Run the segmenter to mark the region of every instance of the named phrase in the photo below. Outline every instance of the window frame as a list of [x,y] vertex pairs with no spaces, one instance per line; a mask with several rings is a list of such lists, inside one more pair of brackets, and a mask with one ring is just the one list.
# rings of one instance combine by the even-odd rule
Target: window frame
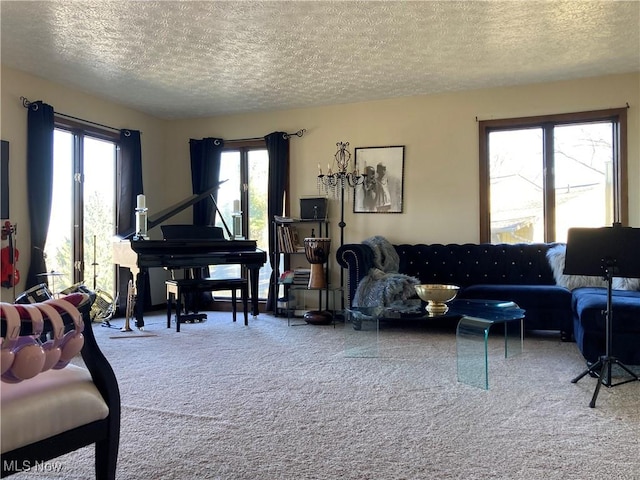
[[[225,141],[222,151],[237,151],[240,156],[240,173],[242,185],[240,197],[241,210],[247,212],[249,211],[248,207],[249,203],[248,180],[249,171],[248,168],[248,156],[250,151],[255,150],[267,150],[266,141],[263,139],[249,139],[247,140],[237,140]],[[249,226],[250,220],[248,215],[242,215],[242,231],[249,233]]]
[[606,121],[613,123],[614,140],[613,149],[613,217],[615,222],[619,222],[623,225],[628,225],[628,186],[627,153],[627,107],[619,108],[537,116],[478,121],[479,135],[479,205],[480,243],[490,243],[491,239],[489,134],[496,131],[514,130],[529,128],[541,128],[543,132],[543,165],[545,182],[543,204],[545,219],[544,242],[555,242],[555,191],[548,185],[554,185],[553,158],[554,149],[553,140],[553,130],[555,126]]
[[[84,174],[84,141],[86,137],[112,142],[116,148],[116,170],[120,162],[120,137],[118,132],[83,123],[63,116],[54,114],[54,129],[65,131],[73,135],[74,143],[73,160],[74,176],[80,173],[81,177],[80,181],[73,181],[73,205],[74,211],[73,215],[74,223],[77,219],[82,218],[73,232],[72,262],[74,266],[73,271],[73,283],[85,282],[84,247],[84,212],[84,196],[83,192]],[[118,212],[118,198],[115,194],[114,212]],[[116,225],[116,217],[112,222]],[[115,265],[114,267],[114,282],[115,280]]]
[[[249,139],[229,140],[224,141],[223,152],[237,152],[239,156],[240,168],[240,179],[241,183],[240,194],[240,209],[244,212],[249,212],[249,197],[250,195],[248,187],[249,175],[249,156],[250,152],[258,150],[264,150],[268,152],[266,141],[262,138]],[[216,307],[231,303],[231,296],[220,296],[214,298],[212,305]],[[249,226],[250,222],[250,217],[246,214],[242,216],[242,230],[249,239],[250,230]],[[241,275],[246,277],[247,273],[247,266],[241,265]],[[263,305],[267,302],[267,297],[259,297],[259,304]],[[269,229],[269,222],[266,227]]]

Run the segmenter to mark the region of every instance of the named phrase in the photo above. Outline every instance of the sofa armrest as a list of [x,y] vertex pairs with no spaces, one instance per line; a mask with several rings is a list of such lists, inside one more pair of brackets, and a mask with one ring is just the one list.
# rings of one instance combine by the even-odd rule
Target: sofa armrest
[[370,269],[374,266],[374,253],[370,246],[363,244],[344,244],[336,251],[336,260],[341,267],[347,269],[347,282],[348,306],[350,307],[359,283],[368,273]]

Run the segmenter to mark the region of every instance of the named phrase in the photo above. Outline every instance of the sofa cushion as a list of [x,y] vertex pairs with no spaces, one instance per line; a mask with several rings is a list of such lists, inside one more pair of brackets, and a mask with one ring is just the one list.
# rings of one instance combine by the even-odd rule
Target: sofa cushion
[[458,296],[468,298],[480,298],[508,300],[513,301],[522,308],[526,309],[536,308],[542,305],[549,308],[560,308],[569,310],[571,305],[571,294],[567,289],[553,285],[504,285],[480,284],[470,286],[464,289]]
[[[585,287],[574,291],[572,300],[574,312],[580,319],[583,329],[605,331],[605,320],[602,312],[606,310],[607,304],[607,289],[603,288]],[[612,326],[614,331],[640,333],[640,292],[619,290],[613,290],[612,295]]]
[[31,379],[15,384],[2,383],[0,406],[2,412],[1,427],[1,449],[2,453],[36,442],[89,423],[107,418],[109,412],[109,408],[93,382],[88,370],[70,364],[67,368],[59,370],[48,370]]
[[511,300],[526,311],[525,318],[525,329],[530,330],[549,330],[552,324],[554,330],[560,330],[563,334],[563,338],[569,339],[573,328],[571,310],[571,292],[565,288],[554,285],[504,285],[481,284],[470,286],[462,290],[458,296],[462,298],[490,299],[499,300]]

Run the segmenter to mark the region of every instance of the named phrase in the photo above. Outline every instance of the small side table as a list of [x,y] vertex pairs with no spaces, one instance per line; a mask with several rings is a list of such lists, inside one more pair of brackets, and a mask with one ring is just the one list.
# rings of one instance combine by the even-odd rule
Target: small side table
[[488,343],[489,329],[496,324],[501,322],[504,326],[504,346],[505,358],[516,355],[521,354],[523,349],[524,321],[524,313],[520,314],[521,310],[513,308],[514,316],[504,315],[491,319],[463,316],[459,321],[456,331],[457,381],[488,390],[489,388]]
[[386,307],[353,307],[345,309],[344,342],[344,349],[345,357],[358,358],[376,358],[379,354],[379,324],[380,318],[384,316],[387,311]]

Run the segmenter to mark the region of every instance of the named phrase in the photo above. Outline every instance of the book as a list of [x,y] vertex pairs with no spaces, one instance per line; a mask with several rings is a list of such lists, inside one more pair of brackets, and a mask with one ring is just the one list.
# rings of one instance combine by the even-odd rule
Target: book
[[275,215],[274,218],[274,220],[278,223],[290,223],[295,221],[296,220],[290,217],[279,216]]
[[292,284],[294,279],[294,272],[290,270],[288,270],[283,272],[280,276],[279,281],[282,284]]

